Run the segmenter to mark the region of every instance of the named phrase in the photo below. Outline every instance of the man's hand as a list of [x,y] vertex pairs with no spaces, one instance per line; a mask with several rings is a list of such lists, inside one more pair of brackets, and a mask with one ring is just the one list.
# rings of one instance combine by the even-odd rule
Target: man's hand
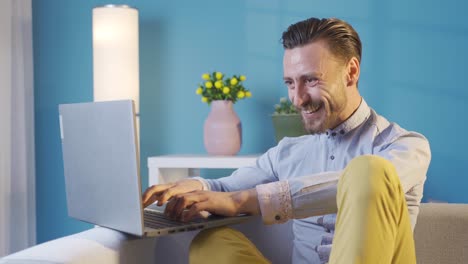
[[240,214],[259,215],[260,211],[258,202],[256,189],[244,190],[246,191],[230,192],[197,191],[175,195],[167,204],[165,213],[170,217],[177,220],[188,221],[192,219],[203,211],[207,211],[213,214],[228,216],[235,216]]
[[156,201],[158,201],[157,205],[161,206],[172,198],[173,196],[185,193],[187,193],[203,189],[202,183],[200,181],[192,179],[185,179],[173,183],[154,185],[148,188],[144,193],[142,198],[143,202],[143,207],[147,207]]

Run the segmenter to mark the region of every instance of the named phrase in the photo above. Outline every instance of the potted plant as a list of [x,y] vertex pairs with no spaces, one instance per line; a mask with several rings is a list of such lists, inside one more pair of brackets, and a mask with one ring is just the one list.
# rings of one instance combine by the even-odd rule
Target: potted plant
[[284,137],[295,137],[304,135],[308,134],[304,127],[301,116],[298,112],[295,106],[287,98],[283,97],[280,100],[279,104],[276,104],[274,113],[271,115],[274,128],[276,141],[278,142]]
[[201,101],[211,106],[211,110],[204,124],[204,142],[205,148],[209,154],[216,155],[234,155],[238,153],[240,149],[242,141],[242,128],[240,120],[233,108],[233,104],[242,99],[248,98],[252,96],[251,92],[244,87],[243,83],[247,78],[243,75],[236,75],[226,78],[224,74],[220,72],[214,72],[210,74],[206,73],[201,76],[204,82],[200,84],[196,90],[196,94],[201,95]]

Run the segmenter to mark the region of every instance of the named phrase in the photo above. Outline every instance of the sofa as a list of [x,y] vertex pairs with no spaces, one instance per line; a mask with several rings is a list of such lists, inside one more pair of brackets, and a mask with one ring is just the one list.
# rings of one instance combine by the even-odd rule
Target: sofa
[[[113,263],[117,264],[136,263],[187,263],[187,253],[191,239],[196,235],[195,231],[157,238],[139,238],[101,227],[97,227],[86,231],[40,244],[0,259],[0,264],[36,263],[43,264],[73,263],[74,264]],[[425,264],[445,264],[468,263],[468,204],[422,203],[420,212],[414,234],[418,263]],[[246,223],[234,226],[241,231],[254,242],[262,253],[274,263],[289,263],[291,256],[292,236],[290,223],[280,225],[266,226],[262,224],[261,219],[257,218]]]

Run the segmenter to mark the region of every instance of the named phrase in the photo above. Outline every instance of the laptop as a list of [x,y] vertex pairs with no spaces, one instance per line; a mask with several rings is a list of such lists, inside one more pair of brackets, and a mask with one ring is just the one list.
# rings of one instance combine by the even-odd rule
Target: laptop
[[213,215],[188,222],[173,221],[163,214],[164,208],[159,207],[154,204],[144,209],[142,205],[142,199],[139,160],[139,153],[134,105],[133,101],[129,100],[65,104],[59,105],[59,115],[67,204],[69,216],[83,221],[139,236],[159,236],[188,231],[239,223],[251,218],[246,215],[231,217],[224,217]]

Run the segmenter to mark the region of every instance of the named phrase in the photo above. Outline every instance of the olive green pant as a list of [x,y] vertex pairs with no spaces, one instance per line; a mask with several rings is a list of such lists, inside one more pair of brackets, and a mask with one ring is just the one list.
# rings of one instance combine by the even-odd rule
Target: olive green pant
[[[362,263],[376,264],[381,263],[392,263],[411,264],[416,263],[415,250],[409,215],[403,191],[398,176],[394,167],[389,161],[377,156],[366,155],[355,158],[348,165],[339,179],[337,191],[337,218],[331,254],[329,264]],[[203,231],[195,237],[190,248],[190,263],[271,263],[259,251],[242,233],[227,227],[222,227]]]

